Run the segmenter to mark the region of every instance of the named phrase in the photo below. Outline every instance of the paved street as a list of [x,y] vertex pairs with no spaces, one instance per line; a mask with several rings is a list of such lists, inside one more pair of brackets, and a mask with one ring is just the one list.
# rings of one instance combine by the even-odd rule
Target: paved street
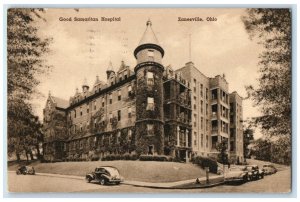
[[221,192],[255,192],[253,193],[262,192],[268,192],[266,193],[275,192],[280,193],[285,192],[289,192],[290,188],[291,180],[291,173],[289,169],[282,171],[270,176],[265,176],[265,178],[260,180],[254,181],[239,185],[226,185],[218,186],[210,188],[198,189],[157,189],[141,187],[133,187],[135,186],[121,184],[121,185],[106,186],[102,186],[98,184],[94,183],[87,183],[83,180],[61,178],[57,177],[20,175],[18,176],[14,173],[8,173],[8,184],[10,192],[90,192],[107,193],[111,192],[128,193],[198,193]]

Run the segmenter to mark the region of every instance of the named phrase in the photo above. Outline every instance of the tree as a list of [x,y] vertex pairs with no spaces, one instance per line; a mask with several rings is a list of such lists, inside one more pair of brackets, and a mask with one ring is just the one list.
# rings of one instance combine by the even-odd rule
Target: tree
[[254,141],[254,147],[252,153],[255,157],[255,159],[266,161],[271,161],[271,155],[272,157],[271,148],[271,144],[272,146],[270,139],[266,139],[260,138]]
[[259,71],[260,75],[258,79],[259,87],[247,86],[246,89],[250,98],[254,101],[254,105],[259,107],[262,115],[254,118],[253,122],[256,126],[260,126],[264,132],[266,134],[270,136],[291,136],[291,13],[289,9],[247,9],[247,14],[242,19],[251,39],[255,37],[264,49],[260,54]]
[[244,154],[244,158],[250,158],[250,149],[248,147],[253,140],[254,140],[253,131],[252,129],[248,128],[244,130],[243,133],[243,142]]
[[41,125],[34,115],[30,101],[33,95],[37,93],[36,87],[40,82],[38,76],[47,72],[49,66],[45,64],[45,60],[44,57],[49,50],[48,46],[49,46],[50,39],[43,39],[38,34],[38,28],[35,23],[40,20],[44,20],[42,17],[43,9],[37,9],[13,8],[8,10],[7,25],[7,89],[8,113],[7,117],[8,127],[8,142],[17,144],[8,144],[8,150],[9,154],[15,151],[18,161],[20,158],[20,153],[24,151],[27,154],[31,154],[31,147],[36,143],[38,136],[40,139],[40,131]]
[[216,146],[217,151],[219,151],[218,157],[218,161],[223,164],[223,173],[225,173],[225,164],[229,163],[228,162],[228,155],[227,151],[228,147],[228,140],[225,139],[223,140],[219,143]]

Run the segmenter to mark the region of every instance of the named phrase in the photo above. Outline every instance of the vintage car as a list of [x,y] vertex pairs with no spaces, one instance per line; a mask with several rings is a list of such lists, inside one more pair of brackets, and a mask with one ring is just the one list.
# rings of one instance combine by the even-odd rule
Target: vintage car
[[268,175],[273,174],[277,172],[277,170],[274,165],[270,164],[265,164],[264,166],[263,164],[262,170],[263,170],[265,175]]
[[87,182],[96,181],[100,183],[101,185],[112,184],[120,184],[123,180],[117,168],[110,166],[102,166],[104,167],[99,167],[95,168],[95,171],[86,175],[86,180]]
[[263,170],[259,169],[260,168],[256,165],[247,165],[245,168],[245,169],[248,173],[248,180],[256,180],[264,178],[264,174]]
[[239,167],[236,166],[229,168],[227,172],[225,172],[225,182],[247,182],[248,180],[248,173],[245,169],[245,167]]
[[22,175],[27,175],[27,174],[31,175],[35,175],[35,171],[34,167],[30,166],[22,166],[18,168],[16,172],[17,175],[24,174]]

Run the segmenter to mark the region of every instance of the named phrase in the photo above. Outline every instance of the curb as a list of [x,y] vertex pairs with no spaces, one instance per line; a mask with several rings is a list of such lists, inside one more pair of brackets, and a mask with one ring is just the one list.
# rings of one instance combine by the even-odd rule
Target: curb
[[184,187],[188,184],[182,185],[172,186],[166,187],[168,186],[162,186],[146,185],[136,185],[128,183],[128,184],[125,182],[121,183],[124,184],[129,185],[137,187],[142,187],[158,189],[201,189],[213,187],[218,186],[224,184],[223,180],[222,182],[212,184],[201,186],[196,186],[196,183],[195,186],[191,187]]
[[[208,188],[224,184],[224,181],[205,185],[204,183],[201,187],[201,184],[195,184],[195,180],[186,180],[181,182],[183,183],[181,184],[180,185],[180,181],[176,182],[166,183],[164,184],[166,185],[159,185],[164,183],[151,183],[147,182],[131,181],[125,181],[120,184],[123,184],[138,187],[142,187],[158,189],[195,189]],[[54,177],[70,179],[83,180],[84,180],[84,177],[69,175],[65,175],[46,173],[35,173],[35,175],[42,176]],[[15,173],[15,171],[9,171],[7,172],[14,173]],[[173,183],[176,185],[171,185]]]

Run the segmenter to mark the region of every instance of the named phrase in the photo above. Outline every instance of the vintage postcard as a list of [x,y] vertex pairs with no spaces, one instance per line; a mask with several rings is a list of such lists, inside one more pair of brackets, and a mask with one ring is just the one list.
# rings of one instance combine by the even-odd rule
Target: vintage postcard
[[69,192],[118,193],[286,193],[291,193],[291,124],[292,8],[278,8],[81,8],[7,8],[7,102],[7,188],[9,193]]

